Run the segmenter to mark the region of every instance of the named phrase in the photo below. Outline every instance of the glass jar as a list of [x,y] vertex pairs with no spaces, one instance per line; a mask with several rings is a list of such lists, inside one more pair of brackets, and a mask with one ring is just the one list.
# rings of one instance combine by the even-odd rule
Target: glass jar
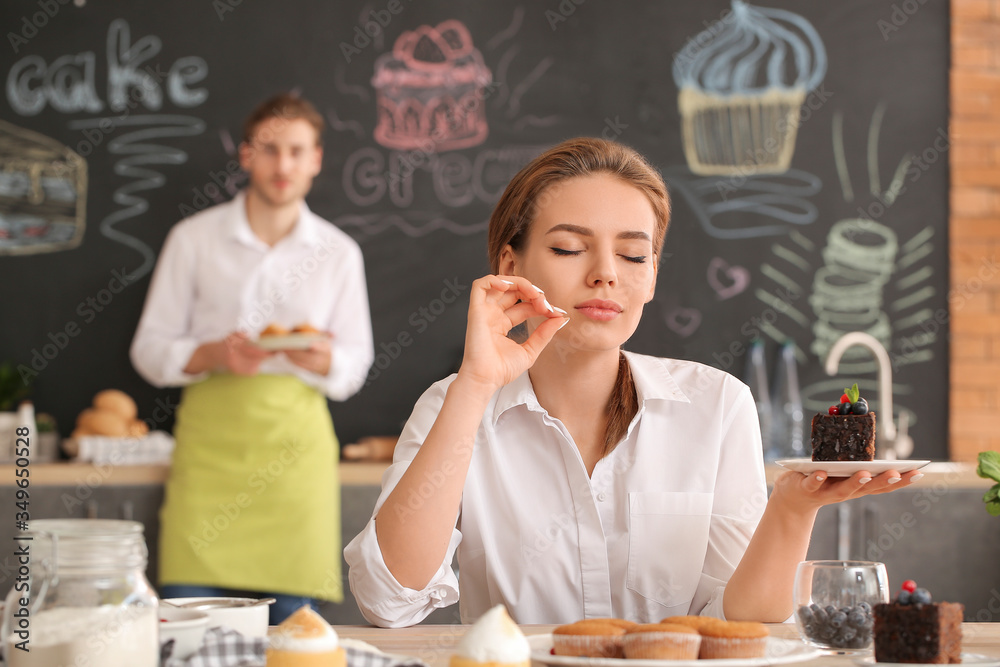
[[3,612],[2,633],[6,667],[156,667],[158,663],[158,598],[145,576],[148,552],[144,541],[142,524],[134,521],[83,519],[46,519],[29,521],[28,530],[15,536],[15,557],[19,568]]

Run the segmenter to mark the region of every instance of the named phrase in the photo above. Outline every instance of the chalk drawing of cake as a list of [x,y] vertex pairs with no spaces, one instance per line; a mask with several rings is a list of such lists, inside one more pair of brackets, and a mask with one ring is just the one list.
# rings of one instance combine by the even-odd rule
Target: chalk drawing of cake
[[57,251],[76,247],[82,242],[86,213],[87,169],[86,161],[74,151],[51,138],[0,120],[0,255],[25,254]]
[[746,175],[782,173],[788,169],[795,147],[800,108],[808,93],[821,82],[826,72],[827,59],[825,49],[817,31],[802,17],[786,10],[754,7],[739,0],[734,0],[731,12],[689,41],[674,57],[673,76],[680,90],[678,101],[681,114],[683,147],[689,167],[693,172],[704,175]]
[[484,65],[481,53],[474,48],[470,34],[465,25],[455,19],[433,26],[425,25],[403,33],[396,41],[392,52],[383,54],[376,60],[372,84],[376,92],[377,122],[374,132],[375,141],[384,147],[405,150],[418,149],[436,152],[475,146],[483,142],[488,134],[483,89],[491,80],[491,71]]

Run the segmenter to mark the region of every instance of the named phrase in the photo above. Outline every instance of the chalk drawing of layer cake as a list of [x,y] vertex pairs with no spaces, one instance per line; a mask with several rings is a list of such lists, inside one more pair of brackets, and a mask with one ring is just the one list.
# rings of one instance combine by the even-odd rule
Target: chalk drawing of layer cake
[[83,237],[86,211],[87,165],[83,158],[55,140],[35,132],[21,128],[0,120],[0,255],[39,253],[69,249],[79,245]]
[[465,25],[456,20],[449,20],[434,26],[424,25],[412,31],[404,32],[397,40],[392,51],[379,56],[375,63],[372,84],[376,92],[377,124],[374,133],[375,140],[384,147],[405,150],[443,151],[471,147],[481,144],[488,135],[483,89],[491,80],[491,71],[484,65],[481,53],[474,48],[470,34]]
[[678,99],[684,152],[690,169],[700,175],[746,175],[782,173],[788,170],[794,152],[800,109],[808,93],[821,82],[826,72],[827,58],[821,38],[811,24],[800,16],[786,10],[754,7],[738,0],[734,0],[731,11],[692,39],[675,55],[672,74],[679,89]]

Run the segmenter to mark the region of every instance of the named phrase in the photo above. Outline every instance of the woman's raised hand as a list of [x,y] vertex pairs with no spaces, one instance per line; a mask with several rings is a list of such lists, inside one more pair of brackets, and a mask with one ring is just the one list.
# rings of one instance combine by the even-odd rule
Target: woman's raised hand
[[[549,343],[557,331],[569,321],[565,312],[550,305],[541,290],[522,277],[489,275],[476,280],[472,283],[464,356],[459,376],[481,385],[490,393],[508,383],[531,367],[544,347]],[[524,343],[518,343],[507,337],[508,331],[532,317],[548,318],[537,326]]]

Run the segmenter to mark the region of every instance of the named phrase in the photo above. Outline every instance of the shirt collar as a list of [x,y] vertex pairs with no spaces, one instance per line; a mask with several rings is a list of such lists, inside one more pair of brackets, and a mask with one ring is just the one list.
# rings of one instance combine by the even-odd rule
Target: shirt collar
[[[669,371],[665,360],[659,358],[627,352],[623,352],[632,372],[641,411],[646,401],[655,400],[673,400],[690,403],[690,399],[680,388],[677,382]],[[492,418],[494,426],[503,413],[509,409],[524,404],[530,411],[545,412],[538,402],[533,390],[527,370],[498,391]]]
[[[260,246],[267,246],[254,233],[250,225],[246,212],[246,191],[241,189],[229,204],[233,207],[229,234],[232,238],[244,244],[255,247]],[[303,199],[300,205],[300,212],[298,220],[290,232],[280,243],[290,243],[302,245],[313,245],[317,238],[317,220]]]

